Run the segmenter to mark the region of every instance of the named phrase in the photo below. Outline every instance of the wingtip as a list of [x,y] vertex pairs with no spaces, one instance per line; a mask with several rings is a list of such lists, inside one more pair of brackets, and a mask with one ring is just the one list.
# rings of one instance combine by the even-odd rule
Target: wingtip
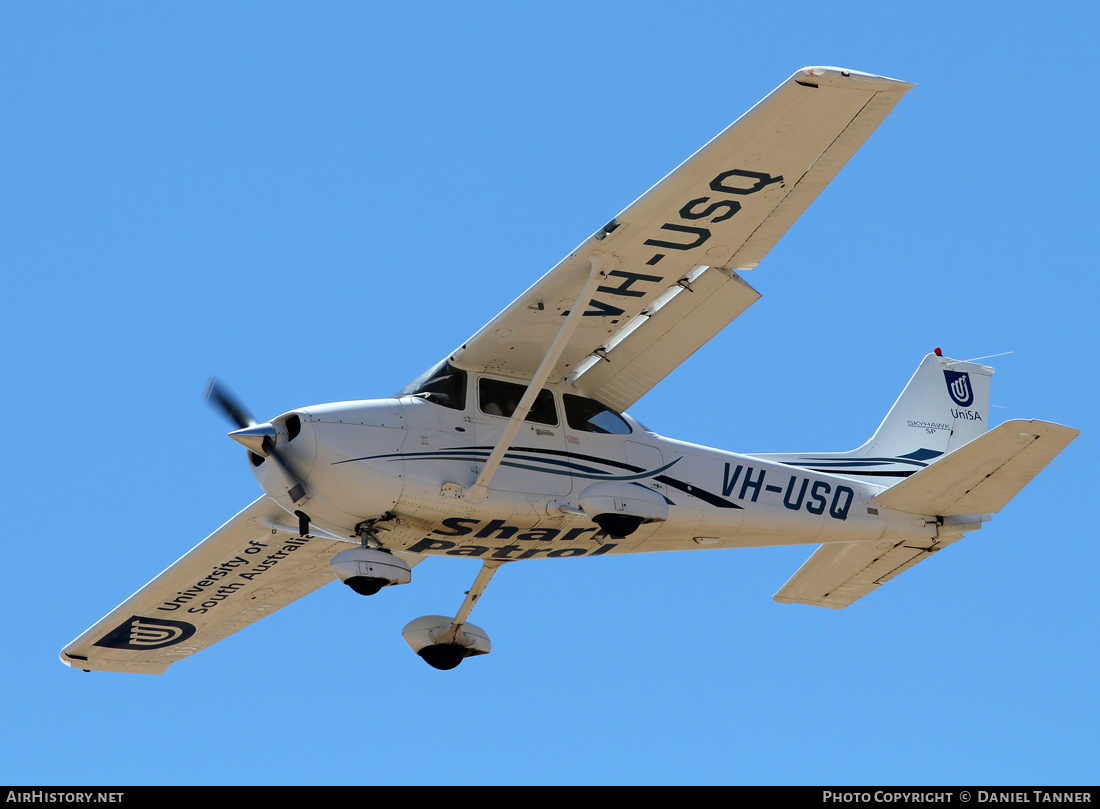
[[792,78],[803,83],[811,82],[818,86],[860,88],[873,89],[881,91],[893,90],[899,92],[904,92],[913,87],[915,83],[870,73],[833,66],[809,66],[801,68]]

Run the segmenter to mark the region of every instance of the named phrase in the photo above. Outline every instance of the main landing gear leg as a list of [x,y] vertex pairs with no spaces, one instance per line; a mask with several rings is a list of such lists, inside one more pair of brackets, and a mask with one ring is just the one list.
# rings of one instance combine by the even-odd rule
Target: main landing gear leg
[[496,571],[505,561],[485,561],[456,616],[451,620],[444,616],[424,616],[409,623],[403,630],[403,636],[412,649],[430,665],[436,669],[447,670],[455,668],[467,657],[490,653],[492,644],[484,630],[465,621]]

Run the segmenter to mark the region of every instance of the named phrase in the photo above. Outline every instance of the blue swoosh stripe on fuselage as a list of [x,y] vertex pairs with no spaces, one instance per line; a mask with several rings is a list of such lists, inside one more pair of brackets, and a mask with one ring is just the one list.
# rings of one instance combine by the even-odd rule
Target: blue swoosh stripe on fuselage
[[[682,456],[659,468],[650,470],[620,462],[567,451],[527,447],[516,447],[514,453],[506,453],[503,465],[516,466],[533,471],[559,475],[566,474],[557,470],[517,465],[514,461],[508,462],[509,457],[523,459],[522,453],[563,456],[567,458],[581,459],[636,473],[631,475],[613,476],[609,474],[579,474],[574,476],[588,479],[631,482],[652,476],[656,480],[716,507],[742,509],[743,507],[690,483],[659,474],[680,461]],[[483,461],[492,448],[485,446],[464,448],[445,448],[440,450],[410,453],[392,453],[348,459],[336,462],[332,465],[357,461],[389,458],[415,460],[462,460]],[[546,458],[543,462],[552,463],[552,459]],[[601,471],[589,467],[593,473]],[[568,466],[567,462],[557,462]]]

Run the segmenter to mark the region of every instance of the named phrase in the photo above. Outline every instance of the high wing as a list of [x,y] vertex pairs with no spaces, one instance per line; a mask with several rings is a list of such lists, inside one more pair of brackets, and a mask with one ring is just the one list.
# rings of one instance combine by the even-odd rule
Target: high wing
[[532,378],[595,265],[606,275],[587,304],[583,319],[550,375],[551,383],[568,378],[589,395],[620,411],[628,407],[756,300],[760,296],[733,271],[753,269],[888,114],[912,84],[854,71],[815,67],[799,71],[588,239],[450,356],[454,364],[469,371],[486,371],[522,378]]
[[[349,547],[345,542],[316,536],[300,537],[287,523],[295,521],[271,499],[263,495],[67,646],[61,653],[61,661],[72,667],[90,670],[160,674],[172,663],[197,652],[335,579],[328,560],[336,553]],[[413,554],[401,554],[411,567],[424,558]]]

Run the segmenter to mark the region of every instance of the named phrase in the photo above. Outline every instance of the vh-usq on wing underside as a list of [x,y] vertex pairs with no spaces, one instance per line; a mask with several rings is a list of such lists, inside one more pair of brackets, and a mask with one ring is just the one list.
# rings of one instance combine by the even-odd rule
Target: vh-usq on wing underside
[[1078,434],[1049,422],[1010,420],[987,432],[990,367],[928,354],[870,441],[853,451],[743,455],[660,437],[623,412],[761,296],[737,272],[754,268],[911,87],[909,83],[844,69],[802,69],[580,245],[481,330],[391,398],[302,407],[260,424],[220,385],[212,384],[208,398],[228,416],[264,494],[62,650],[62,662],[86,670],[156,673],[337,578],[365,596],[411,581],[412,567],[429,556],[479,558],[483,566],[455,616],[422,616],[404,627],[404,639],[428,664],[445,669],[492,650],[488,634],[467,619],[497,569],[514,561],[788,544],[821,545],[775,597],[776,601],[840,608],[980,526]]

